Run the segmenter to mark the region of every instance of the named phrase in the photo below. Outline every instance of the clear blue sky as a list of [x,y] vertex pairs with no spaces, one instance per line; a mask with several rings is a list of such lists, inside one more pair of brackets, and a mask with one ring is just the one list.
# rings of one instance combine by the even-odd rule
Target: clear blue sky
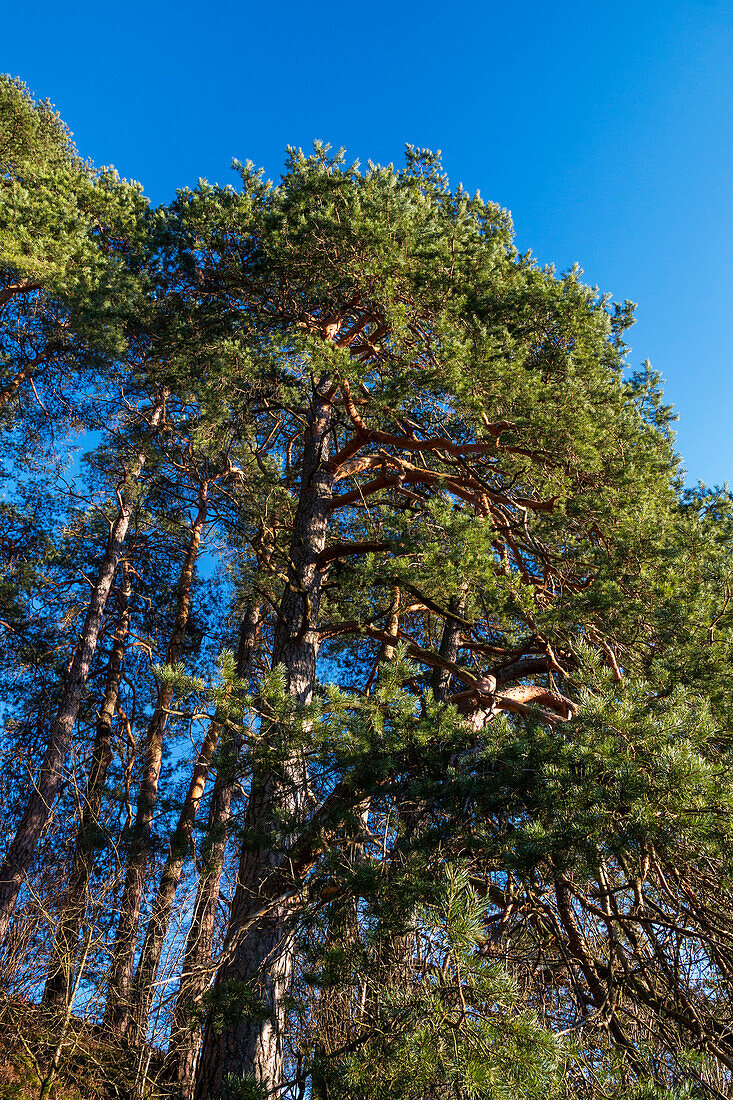
[[314,137],[345,147],[353,158],[400,162],[404,142],[441,149],[451,178],[512,210],[519,246],[563,270],[578,260],[591,284],[639,302],[638,323],[631,332],[633,366],[648,357],[667,380],[667,395],[679,411],[678,444],[691,481],[733,482],[733,0],[609,0],[605,3],[537,0],[370,0],[295,0],[194,2],[190,0],[20,0],[4,5],[0,69],[23,78],[38,96],[51,98],[73,131],[81,154],[139,180],[156,203],[200,177],[232,183],[230,158],[252,159],[277,179],[286,143],[309,147]]

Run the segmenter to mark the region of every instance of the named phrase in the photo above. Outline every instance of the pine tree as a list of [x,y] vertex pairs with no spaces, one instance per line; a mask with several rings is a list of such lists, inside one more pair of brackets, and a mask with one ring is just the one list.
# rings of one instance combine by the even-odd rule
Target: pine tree
[[[136,1089],[194,1097],[447,1098],[728,1095],[731,1079],[732,874],[730,821],[731,499],[727,491],[683,488],[659,380],[649,367],[629,373],[624,340],[634,309],[516,252],[508,213],[447,183],[437,155],[408,147],[404,168],[351,165],[319,144],[310,157],[292,149],[277,187],[245,164],[237,189],[201,185],[150,211],[136,188],[81,162],[55,113],[7,79],[0,88],[3,250],[0,259],[4,392],[3,450],[10,470],[27,464],[0,516],[7,733],[5,897],[7,989],[34,990],[46,976],[46,1005],[59,1037],[46,1062],[57,1076],[73,1011],[85,1012],[124,1040]],[[57,433],[97,432],[75,492],[53,481],[61,459]],[[164,1063],[149,1040],[169,1046]]]
[[[480,745],[483,728],[501,711],[554,727],[574,716],[577,705],[562,689],[578,668],[577,641],[585,634],[614,669],[640,605],[619,606],[610,590],[634,584],[638,563],[656,555],[639,520],[640,501],[655,518],[657,534],[674,523],[673,463],[668,437],[622,380],[621,333],[629,321],[629,307],[613,310],[580,283],[576,271],[560,279],[513,252],[506,215],[480,200],[449,192],[435,157],[411,151],[405,171],[371,169],[364,177],[319,148],[311,159],[293,153],[281,187],[264,194],[260,178],[244,169],[241,199],[207,190],[186,198],[188,209],[221,205],[224,230],[197,244],[201,285],[258,315],[282,365],[281,406],[287,415],[300,394],[301,445],[286,450],[286,468],[294,491],[291,544],[276,547],[289,583],[280,601],[272,664],[283,666],[286,693],[305,715],[313,697],[318,650],[333,638],[332,652],[359,678],[375,660],[372,646],[406,641],[408,655],[425,668],[450,672],[454,687],[448,699],[465,716],[472,748]],[[306,769],[310,721],[267,722],[262,765],[254,758],[247,828],[258,837],[254,856],[245,842],[224,959],[213,998],[226,997],[227,1015],[213,1008],[199,1076],[199,1095],[225,1095],[227,1078],[249,1074],[270,1089],[283,1086],[285,997],[292,964],[294,916],[288,898],[315,865],[314,834],[334,806],[346,815],[385,780],[376,760],[358,783],[335,762],[337,781],[309,822],[315,776]],[[439,634],[451,617],[448,601],[464,598],[465,656],[458,663],[440,655]],[[382,595],[396,584],[414,601],[396,636],[381,627],[390,610]],[[234,1025],[232,1013],[238,987],[247,1009]],[[287,438],[300,439],[296,423]]]

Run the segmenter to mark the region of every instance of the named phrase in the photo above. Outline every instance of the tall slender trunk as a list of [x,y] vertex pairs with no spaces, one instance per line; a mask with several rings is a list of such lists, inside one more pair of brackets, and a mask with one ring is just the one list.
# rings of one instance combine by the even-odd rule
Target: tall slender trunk
[[119,615],[109,659],[104,697],[97,721],[87,788],[82,805],[73,858],[55,937],[53,950],[43,997],[43,1004],[56,1009],[66,1007],[72,986],[79,935],[86,911],[88,886],[94,868],[96,847],[95,835],[98,825],[106,776],[112,757],[112,722],[116,710],[130,620],[130,572],[123,566],[123,586],[119,596]]
[[[146,445],[142,445],[131,459],[119,495],[119,511],[111,526],[106,550],[92,589],[86,617],[64,686],[59,708],[51,728],[45,756],[22,818],[0,871],[0,943],[4,939],[19,892],[61,784],[65,758],[85,689],[103,620],[106,604],[134,508],[139,477],[147,456]],[[165,392],[161,392],[148,414],[148,439],[156,430],[164,411]]]
[[[120,903],[120,913],[110,969],[104,1017],[105,1026],[121,1036],[125,1036],[130,1024],[132,983],[137,933],[152,839],[152,826],[163,754],[163,740],[174,692],[173,686],[167,682],[161,685],[158,691],[155,709],[146,731],[142,773],[127,861],[126,872]],[[197,514],[193,523],[178,584],[176,614],[165,660],[167,666],[174,666],[179,660],[189,619],[191,590],[202,532],[207,512],[207,484],[203,483],[199,492]]]
[[[237,778],[238,745],[235,738],[226,737],[219,750],[220,758],[201,855],[201,870],[195,903],[185,949],[181,980],[173,1015],[168,1051],[171,1074],[178,1083],[182,1100],[193,1100],[196,1067],[201,1041],[201,1025],[198,1016],[203,996],[211,982],[211,959],[215,928],[215,920],[226,848],[231,804]],[[263,601],[253,598],[242,621],[237,656],[237,675],[241,682],[248,683],[252,672],[252,664],[263,617]]]
[[214,717],[210,724],[194,765],[190,783],[180,811],[178,822],[171,837],[168,854],[160,878],[131,989],[132,1021],[132,1042],[144,1041],[147,1030],[148,1017],[154,994],[154,985],[180,879],[186,861],[191,850],[195,820],[205,788],[212,756],[219,740],[221,724]]
[[[216,1100],[227,1095],[229,1078],[250,1076],[276,1095],[282,1084],[285,995],[292,968],[293,934],[286,905],[272,904],[264,915],[258,913],[268,877],[282,868],[291,833],[283,835],[282,817],[295,822],[307,803],[307,774],[301,755],[288,747],[288,729],[273,723],[267,732],[269,756],[281,757],[276,771],[269,762],[254,769],[247,812],[247,835],[268,837],[267,841],[244,842],[225,947],[225,961],[217,974],[215,990],[243,986],[260,1002],[257,1008],[219,1026],[213,1014],[209,1016],[195,1092],[198,1100]],[[284,668],[289,696],[302,706],[311,701],[315,678],[319,639],[317,627],[323,581],[315,560],[324,547],[334,478],[327,468],[332,388],[331,379],[321,379],[315,390],[305,435],[299,500],[295,516],[290,554],[289,583],[281,600],[271,662]]]

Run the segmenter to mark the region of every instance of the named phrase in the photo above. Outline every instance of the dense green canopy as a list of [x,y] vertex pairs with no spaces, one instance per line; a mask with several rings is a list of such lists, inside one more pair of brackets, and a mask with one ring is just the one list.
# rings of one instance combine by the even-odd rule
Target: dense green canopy
[[[436,155],[408,147],[404,168],[352,165],[320,144],[310,156],[291,149],[279,184],[240,164],[237,187],[183,189],[172,204],[151,211],[138,188],[80,160],[60,119],[17,81],[0,82],[0,346],[7,485],[0,521],[5,751],[0,919],[6,1020],[42,997],[48,1033],[27,1040],[43,1095],[74,1070],[70,1036],[80,1015],[99,1024],[132,1096],[408,1099],[729,1095],[733,1067],[730,694],[731,638],[731,501],[727,490],[685,490],[658,378],[648,365],[633,373],[624,342],[634,308],[516,252],[508,212],[448,184]],[[61,472],[74,438],[86,459]]]

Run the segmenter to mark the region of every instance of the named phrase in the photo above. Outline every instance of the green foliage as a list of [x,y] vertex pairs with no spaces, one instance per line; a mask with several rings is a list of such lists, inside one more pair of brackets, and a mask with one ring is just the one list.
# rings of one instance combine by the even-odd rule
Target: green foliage
[[[27,292],[41,288],[55,297],[64,297],[99,314],[116,298],[115,311],[125,304],[129,307],[130,284],[120,250],[123,241],[126,248],[144,225],[149,207],[138,186],[120,180],[112,170],[96,171],[77,154],[67,129],[48,102],[35,103],[25,84],[4,76],[0,80],[0,268],[5,271]],[[79,325],[85,322],[82,309],[74,318]]]
[[228,1075],[224,1084],[224,1090],[222,1094],[224,1100],[267,1100],[269,1093],[267,1086],[257,1082],[254,1078],[249,1075],[240,1076]]
[[234,1022],[242,1016],[263,1020],[272,1019],[272,1012],[264,1003],[261,997],[245,982],[228,981],[219,985],[208,994],[207,1001],[212,1011],[211,1019],[216,1030],[220,1032],[230,1028]]
[[[561,275],[516,252],[508,212],[448,184],[438,155],[408,146],[404,167],[352,164],[320,143],[310,156],[292,148],[277,186],[245,163],[235,189],[201,184],[152,212],[137,188],[80,160],[57,114],[8,77],[0,83],[0,297],[6,444],[25,463],[73,429],[101,433],[83,468],[86,484],[52,507],[41,476],[0,509],[8,726],[18,747],[6,778],[18,805],[66,674],[133,453],[146,442],[124,562],[134,580],[131,627],[109,748],[99,856],[113,898],[125,876],[116,862],[132,820],[131,791],[144,771],[156,816],[146,890],[180,802],[177,777],[194,760],[200,722],[214,721],[223,731],[210,807],[227,787],[231,818],[212,825],[190,870],[232,877],[232,922],[258,906],[246,929],[248,960],[224,952],[219,979],[204,1002],[208,1028],[235,1050],[243,1023],[283,1027],[289,1090],[333,1100],[507,1100],[527,1096],[660,1100],[730,1083],[733,904],[730,662],[733,658],[733,508],[728,490],[684,491],[658,374],[627,371],[625,337],[635,309],[585,285],[578,267]],[[62,806],[44,841],[55,853],[71,850],[119,609],[110,602],[67,760]],[[205,549],[182,636],[172,648],[172,623],[182,594],[181,557],[206,492]],[[161,685],[173,690],[160,762],[146,754],[145,733]],[[295,956],[293,988],[279,978],[275,929]],[[225,1086],[229,1097],[263,1096],[255,1077],[233,1073]],[[231,635],[255,607],[258,627],[235,659]],[[99,934],[94,976],[104,973],[115,914]],[[159,430],[147,433],[144,413],[158,394],[166,397]],[[228,827],[231,840],[214,868],[214,849]]]
[[420,977],[408,986],[384,984],[365,975],[364,1011],[353,1021],[354,1035],[345,1052],[324,1056],[314,1072],[326,1081],[322,1094],[329,1097],[388,1098],[418,1100],[429,1097],[452,1097],[472,1100],[544,1095],[551,1086],[562,1048],[521,1005],[517,990],[504,971],[480,952],[487,906],[473,891],[464,871],[448,868],[433,892],[432,900],[417,912],[417,935],[423,947]]

